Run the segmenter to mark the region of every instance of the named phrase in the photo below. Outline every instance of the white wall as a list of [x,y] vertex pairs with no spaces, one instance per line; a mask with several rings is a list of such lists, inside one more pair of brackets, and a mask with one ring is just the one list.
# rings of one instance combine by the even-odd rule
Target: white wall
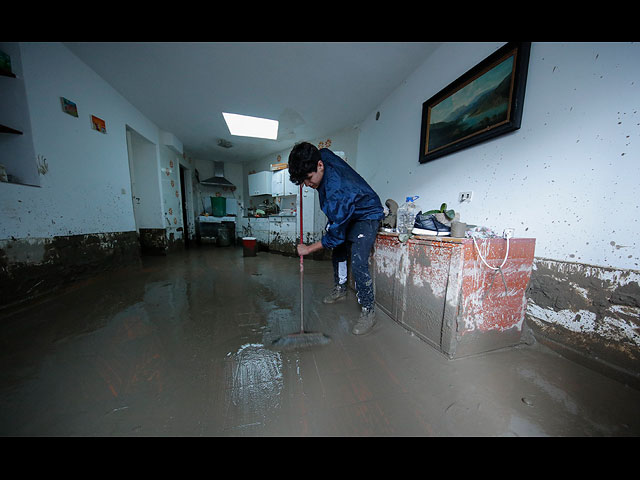
[[[56,236],[104,232],[135,231],[126,140],[126,124],[158,146],[160,130],[95,73],[60,43],[21,43],[22,66],[30,114],[35,153],[47,158],[48,172],[40,178],[40,188],[0,182],[0,209],[2,216],[0,227],[0,238],[44,238]],[[60,96],[76,103],[80,117],[76,118],[61,111]],[[106,120],[107,134],[103,134],[90,127],[91,114]],[[164,228],[162,222],[154,228]]]
[[183,231],[176,229],[183,227],[182,200],[180,181],[180,162],[181,156],[165,145],[161,145],[159,149],[161,170],[160,178],[161,183],[162,212],[164,225],[167,230],[167,237],[170,238],[172,233],[176,240],[183,238]]
[[[388,197],[401,203],[406,195],[420,195],[419,204],[426,209],[438,208],[443,201],[461,213],[461,221],[486,226],[500,233],[507,227],[516,227],[516,237],[536,237],[536,257],[626,269],[638,269],[640,260],[637,244],[638,231],[640,160],[640,45],[615,43],[537,43],[532,43],[521,130],[517,131],[421,165],[418,161],[422,103],[503,45],[499,43],[445,43],[362,123],[358,146],[358,169],[380,196],[383,204]],[[472,204],[457,204],[458,191],[474,191]]]

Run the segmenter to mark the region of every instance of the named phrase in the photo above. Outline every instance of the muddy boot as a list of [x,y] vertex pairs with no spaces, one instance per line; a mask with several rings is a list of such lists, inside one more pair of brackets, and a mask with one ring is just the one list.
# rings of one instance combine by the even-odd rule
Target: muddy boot
[[330,294],[323,299],[323,303],[327,304],[331,304],[343,299],[346,298],[347,292],[347,288],[346,283],[342,285],[335,285],[333,289]]
[[373,307],[363,307],[359,320],[353,327],[352,332],[355,335],[362,335],[368,333],[372,329],[376,322],[375,317],[375,312]]

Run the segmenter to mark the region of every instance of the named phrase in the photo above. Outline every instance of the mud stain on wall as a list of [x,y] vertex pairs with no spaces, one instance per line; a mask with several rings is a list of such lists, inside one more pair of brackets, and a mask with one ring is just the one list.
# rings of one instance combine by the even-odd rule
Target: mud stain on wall
[[640,382],[640,276],[637,272],[543,259],[536,259],[527,293],[527,323],[537,338],[559,348],[570,350],[573,357],[588,364],[624,376],[627,381]]
[[169,249],[169,240],[167,237],[166,230],[159,228],[140,228],[139,231],[141,250],[142,254],[153,255],[166,255]]
[[272,232],[269,244],[269,250],[280,252],[285,254],[297,256],[297,243],[295,239],[290,236],[277,232]]
[[121,266],[138,264],[140,260],[140,246],[136,231],[62,236],[50,238],[0,240],[0,308],[18,304],[56,290],[63,286],[102,271]]

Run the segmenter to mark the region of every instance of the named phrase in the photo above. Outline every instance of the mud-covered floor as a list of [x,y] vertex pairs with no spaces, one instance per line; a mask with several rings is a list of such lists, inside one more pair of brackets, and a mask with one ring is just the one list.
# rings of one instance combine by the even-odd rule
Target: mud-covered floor
[[379,311],[376,329],[364,337],[354,337],[349,330],[359,311],[353,291],[346,302],[328,306],[320,302],[331,286],[331,262],[306,260],[304,266],[306,324],[333,337],[329,345],[291,352],[278,352],[266,348],[275,337],[299,329],[299,259],[261,252],[255,257],[243,258],[242,248],[205,246],[161,257],[144,257],[142,267],[110,272],[78,284],[59,295],[0,318],[0,434],[4,436],[634,436],[640,434],[640,392],[564,358],[541,345],[520,346],[451,362]]

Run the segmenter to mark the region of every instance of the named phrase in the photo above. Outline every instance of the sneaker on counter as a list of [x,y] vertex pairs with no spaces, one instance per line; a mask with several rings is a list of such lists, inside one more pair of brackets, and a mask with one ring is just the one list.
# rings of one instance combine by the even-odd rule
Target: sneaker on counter
[[375,312],[373,307],[369,308],[363,306],[358,322],[353,326],[352,333],[355,335],[362,335],[368,333],[372,329],[376,322],[375,316]]
[[450,236],[451,232],[451,227],[439,222],[433,214],[426,215],[419,212],[416,216],[414,226],[412,230],[412,234],[421,235]]
[[343,299],[347,297],[347,288],[346,283],[342,285],[335,285],[333,289],[330,294],[323,298],[323,303],[327,304],[331,304]]

